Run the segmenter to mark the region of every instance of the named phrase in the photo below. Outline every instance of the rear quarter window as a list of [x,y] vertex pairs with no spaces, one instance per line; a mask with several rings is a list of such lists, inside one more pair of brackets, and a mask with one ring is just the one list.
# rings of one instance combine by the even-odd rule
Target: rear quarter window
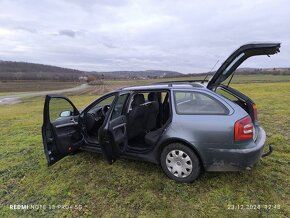
[[229,113],[228,109],[220,102],[211,96],[204,93],[191,91],[174,91],[174,101],[177,114],[186,115],[191,115],[197,114],[204,115],[225,115]]
[[216,92],[217,94],[221,95],[226,98],[232,101],[235,101],[233,102],[240,100],[231,94],[220,88],[218,88]]

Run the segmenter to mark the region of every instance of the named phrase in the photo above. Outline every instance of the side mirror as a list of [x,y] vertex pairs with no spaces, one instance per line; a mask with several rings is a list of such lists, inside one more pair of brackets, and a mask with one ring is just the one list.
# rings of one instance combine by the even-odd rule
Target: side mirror
[[73,115],[73,112],[71,111],[62,111],[59,115],[59,117],[68,117]]

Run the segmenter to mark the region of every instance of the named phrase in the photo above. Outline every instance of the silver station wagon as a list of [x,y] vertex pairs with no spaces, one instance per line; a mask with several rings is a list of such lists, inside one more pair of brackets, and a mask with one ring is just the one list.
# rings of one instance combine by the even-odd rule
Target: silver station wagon
[[[266,138],[265,132],[258,122],[256,104],[247,96],[229,86],[232,76],[239,65],[249,57],[259,55],[265,55],[269,56],[279,52],[280,43],[255,43],[244,45],[232,53],[209,80],[199,81],[178,81],[166,82],[149,85],[122,88],[108,93],[97,99],[82,110],[78,110],[67,97],[56,95],[48,95],[45,100],[42,132],[45,155],[50,166],[69,154],[74,154],[80,150],[102,153],[107,161],[112,165],[119,157],[123,157],[150,162],[160,165],[168,177],[180,182],[191,182],[198,178],[202,171],[236,171],[251,167],[263,156],[270,154],[273,148],[263,154],[263,150]],[[228,84],[222,84],[228,79]]]

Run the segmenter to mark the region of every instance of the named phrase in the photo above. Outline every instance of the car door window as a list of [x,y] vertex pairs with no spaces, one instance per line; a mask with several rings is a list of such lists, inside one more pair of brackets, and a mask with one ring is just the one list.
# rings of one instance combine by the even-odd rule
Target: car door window
[[99,102],[90,109],[89,112],[90,113],[96,112],[97,110],[105,106],[106,106],[110,107],[112,104],[115,98],[115,95],[112,95],[108,97]]
[[119,97],[112,113],[111,120],[112,120],[120,116],[121,115],[122,115],[124,108],[126,102],[129,96],[129,94],[124,94],[120,96]]
[[215,99],[211,96],[204,93],[199,92],[181,91],[175,91],[174,94],[175,106],[177,114],[209,114],[219,115],[222,114],[228,114],[228,110],[222,103]]
[[74,109],[72,105],[66,100],[62,98],[52,98],[49,103],[49,114],[50,122],[53,122],[58,121],[64,118],[65,117],[74,116]]

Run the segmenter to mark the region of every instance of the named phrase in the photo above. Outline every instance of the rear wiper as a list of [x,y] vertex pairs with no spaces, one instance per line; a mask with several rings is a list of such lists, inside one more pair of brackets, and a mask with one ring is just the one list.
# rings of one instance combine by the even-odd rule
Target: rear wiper
[[211,69],[206,75],[202,82],[201,81],[202,85],[206,80],[206,79],[210,74],[215,67],[219,61],[218,59],[217,61]]

